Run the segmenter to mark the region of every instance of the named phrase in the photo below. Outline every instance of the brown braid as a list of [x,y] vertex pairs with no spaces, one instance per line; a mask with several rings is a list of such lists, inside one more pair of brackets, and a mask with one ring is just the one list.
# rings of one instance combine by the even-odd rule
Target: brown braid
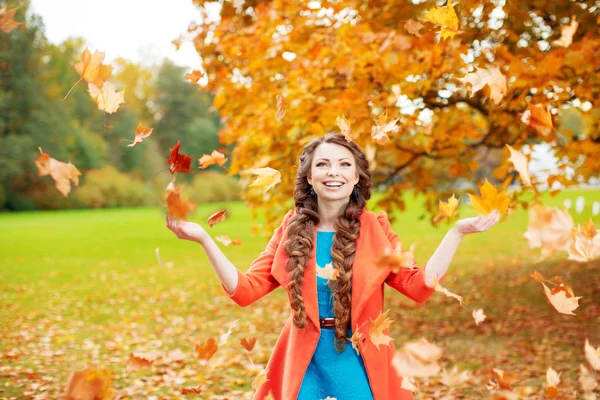
[[322,137],[314,139],[304,147],[300,157],[294,196],[296,211],[290,220],[288,230],[288,239],[285,244],[285,249],[289,257],[287,266],[290,276],[291,307],[294,312],[294,325],[298,328],[305,328],[307,321],[305,307],[301,288],[307,263],[314,245],[313,230],[320,221],[317,197],[310,194],[311,187],[307,179],[310,175],[313,155],[317,147],[322,143],[334,143],[345,147],[353,153],[359,178],[357,186],[358,198],[351,196],[349,203],[334,225],[335,232],[331,252],[334,268],[340,271],[337,279],[329,282],[334,298],[334,310],[336,319],[335,346],[338,352],[343,351],[348,337],[346,330],[350,324],[352,277],[352,269],[356,247],[356,243],[360,230],[359,218],[370,196],[371,177],[368,161],[362,149],[354,142],[347,142],[342,134],[329,133]]

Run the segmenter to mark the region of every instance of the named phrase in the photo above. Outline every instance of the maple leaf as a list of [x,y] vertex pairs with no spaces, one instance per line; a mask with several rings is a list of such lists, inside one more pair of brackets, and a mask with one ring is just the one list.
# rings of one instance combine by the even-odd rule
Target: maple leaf
[[286,111],[286,103],[284,95],[278,94],[276,97],[277,105],[276,121],[280,122],[282,121],[285,115]]
[[228,159],[221,153],[214,149],[210,155],[205,154],[200,158],[198,160],[199,164],[199,168],[203,169],[215,164],[222,166]]
[[496,67],[488,69],[481,69],[476,66],[476,72],[466,74],[464,77],[457,79],[464,84],[470,84],[471,96],[487,85],[490,90],[490,98],[495,105],[498,105],[507,92],[507,81],[505,76],[501,73],[500,69]]
[[560,382],[559,374],[553,369],[549,367],[546,374],[546,381],[547,385],[546,392],[546,397],[551,398],[558,396],[558,391],[557,386]]
[[442,355],[443,351],[439,346],[431,343],[424,339],[406,343],[401,350],[397,351],[392,360],[392,365],[402,377],[427,377],[436,375],[440,372],[441,368],[437,362]]
[[196,83],[204,76],[204,72],[202,72],[198,70],[193,70],[192,73],[188,73],[184,76],[184,80],[188,80],[188,78],[191,82]]
[[512,385],[520,379],[516,374],[509,373],[497,368],[492,368],[491,371],[492,376],[495,381],[501,389],[512,390]]
[[600,371],[600,347],[599,347],[595,349],[594,348],[589,342],[587,338],[586,339],[584,347],[584,350],[587,361],[590,363],[591,367],[595,370]]
[[365,147],[365,154],[367,159],[369,163],[369,170],[371,171],[375,170],[375,169],[377,165],[376,156],[378,147],[372,144],[373,143],[368,143]]
[[385,114],[380,114],[376,120],[376,124],[372,128],[371,137],[374,142],[380,145],[387,143],[390,139],[387,134],[393,130],[397,127],[397,123],[400,119],[395,119],[391,121],[387,121],[388,117],[387,110]]
[[412,19],[409,19],[404,25],[405,30],[410,34],[411,34],[420,38],[422,37],[420,30],[425,26],[419,22]]
[[423,20],[441,26],[440,37],[443,39],[449,38],[453,39],[456,34],[461,32],[458,28],[459,23],[457,15],[454,9],[454,1],[449,0],[446,7],[435,6],[428,10],[423,16]]
[[553,129],[552,117],[550,113],[543,105],[539,104],[534,105],[530,103],[527,110],[523,113],[521,117],[521,121],[531,128],[537,131],[543,136],[547,136]]
[[472,315],[474,319],[477,326],[478,326],[480,322],[482,322],[486,319],[486,315],[484,313],[483,309],[480,308],[478,309],[473,310]]
[[101,88],[92,83],[88,83],[88,90],[93,100],[97,105],[99,110],[104,111],[111,114],[117,111],[121,103],[124,103],[124,90],[116,92],[114,85],[109,82],[105,82]]
[[561,37],[557,40],[555,40],[551,43],[555,46],[560,47],[568,47],[571,45],[573,37],[577,29],[579,24],[576,20],[576,16],[574,14],[571,18],[569,25],[563,25],[561,28]]
[[387,317],[389,309],[384,313],[380,313],[380,315],[374,320],[371,319],[369,338],[372,344],[376,346],[379,351],[379,345],[385,345],[389,346],[391,341],[395,340],[389,336],[389,334],[383,332],[384,330],[389,329],[390,324],[395,320],[388,319]]
[[459,201],[454,194],[448,200],[446,204],[439,199],[439,205],[438,209],[440,213],[434,220],[435,224],[445,218],[451,218],[456,215],[456,213]]
[[78,186],[79,178],[82,174],[71,162],[67,163],[61,162],[52,158],[46,153],[45,154],[39,146],[40,156],[34,162],[38,170],[38,176],[50,175],[55,182],[55,186],[66,198],[71,190],[71,182],[76,186]]
[[233,240],[227,236],[221,235],[217,236],[215,236],[215,240],[219,241],[221,243],[226,246],[230,246],[230,245],[234,246],[238,246],[242,244],[242,243],[241,239],[235,240]]
[[105,56],[104,52],[95,51],[92,55],[86,46],[81,55],[81,61],[73,64],[75,71],[79,74],[80,78],[71,88],[62,100],[65,100],[73,89],[83,80],[84,80],[92,84],[98,88],[103,88],[104,84],[104,80],[109,78],[112,74],[112,66],[102,64]]
[[145,127],[140,123],[139,122],[137,128],[136,126],[135,137],[133,143],[129,144],[128,147],[132,147],[139,143],[141,143],[145,138],[149,137],[153,130],[153,128]]
[[175,186],[174,181],[171,181],[168,185],[165,191],[165,197],[168,209],[168,213],[170,216],[184,220],[187,218],[187,214],[195,210],[196,205],[193,201],[181,199],[180,195],[181,191],[181,186]]
[[336,118],[336,124],[340,130],[340,131],[344,136],[347,142],[351,142],[352,138],[351,123],[347,120],[343,114],[342,114],[340,118],[339,114]]
[[249,339],[243,338],[240,340],[240,344],[248,351],[252,351],[256,343],[256,337],[252,337]]
[[486,177],[484,184],[478,188],[480,188],[481,197],[474,195],[468,194],[471,206],[481,214],[486,215],[490,214],[493,210],[497,210],[502,214],[508,214],[508,207],[511,199],[504,191],[498,193],[496,188],[488,182]]
[[460,372],[458,371],[458,367],[455,365],[449,373],[445,369],[440,373],[441,378],[441,382],[445,385],[449,387],[457,387],[467,382],[471,379],[471,372],[467,370]]
[[215,213],[211,215],[208,219],[208,223],[211,228],[217,223],[224,221],[226,217],[226,210],[222,210],[220,211]]
[[418,389],[415,384],[414,378],[410,377],[407,377],[403,376],[402,379],[400,387],[405,390],[407,390],[413,392],[417,391]]
[[210,338],[206,340],[205,345],[195,344],[195,350],[197,351],[199,358],[206,362],[216,353],[217,349],[217,344],[214,338]]
[[178,140],[177,144],[173,146],[170,150],[170,158],[166,160],[170,165],[170,173],[173,174],[176,172],[187,173],[194,173],[191,170],[192,157],[183,154],[179,154],[180,145],[180,141]]
[[261,385],[265,383],[269,380],[267,377],[269,371],[267,368],[266,370],[261,372],[253,381],[251,387],[252,385],[252,389],[256,391]]
[[200,394],[202,390],[202,389],[201,385],[199,385],[195,387],[182,388],[180,389],[182,394]]
[[151,366],[156,360],[157,356],[157,352],[140,353],[142,352],[134,352],[136,353],[131,353],[128,361],[126,365],[126,373],[128,374],[131,372],[135,371]]
[[573,229],[572,236],[572,240],[567,250],[569,255],[568,259],[585,263],[600,258],[600,232],[597,232],[594,224],[591,219],[584,225],[583,230],[578,225],[577,229]]
[[265,187],[264,192],[268,191],[270,188],[274,187],[277,183],[281,182],[281,176],[280,172],[272,168],[266,167],[264,168],[254,168],[247,171],[249,173],[258,175],[258,177],[248,186]]
[[317,265],[316,273],[319,277],[330,280],[336,280],[339,275],[340,271],[339,270],[334,268],[332,262],[329,263],[328,263],[323,267],[321,267]]
[[446,295],[446,296],[451,297],[452,297],[458,300],[462,307],[464,301],[463,297],[455,294],[451,292],[447,289],[441,285],[437,279],[433,279],[434,283],[433,287],[436,291]]
[[579,307],[578,300],[583,297],[575,297],[573,292],[571,288],[562,284],[555,286],[551,291],[542,281],[542,285],[544,289],[544,292],[551,304],[559,313],[570,315],[574,315],[573,310]]
[[72,372],[68,379],[64,396],[66,400],[79,400],[83,399],[104,400],[112,400],[115,394],[111,387],[112,383],[112,373],[107,369],[91,366],[81,370]]
[[362,333],[358,331],[358,325],[356,329],[353,333],[351,338],[350,339],[352,346],[352,347],[356,352],[358,356],[360,354],[359,349],[359,344],[363,337]]
[[9,33],[23,23],[14,21],[14,17],[19,7],[17,7],[7,10],[5,6],[0,7],[0,29],[5,33]]
[[389,268],[392,272],[397,273],[406,268],[415,268],[416,264],[414,254],[416,243],[413,243],[410,247],[408,251],[403,251],[401,244],[394,248],[386,247],[382,256],[377,260],[376,260],[374,266],[382,268]]
[[509,150],[511,155],[509,159],[513,164],[520,176],[523,181],[527,186],[531,186],[531,184],[528,166],[528,161],[525,155],[524,156],[520,150],[514,150],[511,146],[507,144]]
[[539,204],[533,204],[529,209],[529,221],[528,230],[522,235],[528,242],[530,248],[541,247],[541,259],[545,258],[555,252],[568,250],[572,240],[572,235],[574,224],[572,218],[567,210],[559,210],[555,208],[548,207],[544,208]]
[[228,329],[227,331],[220,336],[219,344],[219,347],[226,345],[229,337],[236,326],[239,319],[235,320],[229,324]]

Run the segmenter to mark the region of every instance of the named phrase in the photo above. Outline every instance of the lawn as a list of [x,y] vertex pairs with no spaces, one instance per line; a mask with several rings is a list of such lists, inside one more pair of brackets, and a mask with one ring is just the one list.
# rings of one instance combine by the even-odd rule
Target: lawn
[[[0,398],[56,399],[73,371],[91,364],[110,369],[117,398],[183,398],[181,388],[203,385],[202,398],[250,398],[251,383],[265,363],[289,312],[284,292],[281,288],[247,308],[240,308],[225,296],[199,244],[179,240],[165,227],[163,209],[143,208],[0,214],[0,338]],[[522,377],[515,386],[523,393],[531,391],[529,398],[542,398],[547,367],[562,373],[561,398],[577,398],[579,364],[585,363],[583,348],[585,337],[596,346],[600,346],[600,261],[582,264],[567,260],[566,253],[556,254],[537,264],[539,249],[530,249],[521,235],[527,230],[528,212],[516,211],[486,233],[466,236],[455,257],[445,282],[449,289],[465,297],[464,305],[437,292],[426,304],[416,304],[396,292],[386,289],[386,305],[395,321],[390,328],[397,347],[420,336],[443,347],[442,366],[473,370],[472,383],[452,390],[434,378],[423,382],[416,399],[440,398],[447,394],[466,399],[487,398],[486,382],[491,379],[490,368],[499,368]],[[240,247],[222,247],[226,255],[243,272],[266,245],[264,239],[251,234],[252,221],[242,203],[212,203],[199,207],[190,219],[204,224],[209,215],[226,207],[229,219],[207,230],[214,236],[223,234],[243,241]],[[433,227],[424,219],[419,219],[422,209],[418,199],[407,198],[407,211],[398,215],[393,227],[406,247],[415,241],[417,262],[422,266],[446,233],[448,225]],[[575,317],[557,313],[546,301],[540,285],[527,276],[536,269],[548,278],[560,274],[581,299]],[[574,190],[543,198],[546,205],[562,206],[564,199],[582,196],[587,200],[581,215],[570,209],[575,222],[582,224],[590,218],[593,200],[600,200],[599,190]],[[162,359],[149,368],[127,373],[125,367],[131,351],[169,352],[178,349],[181,355],[173,361]],[[234,320],[238,320],[228,340],[205,366],[198,358],[193,347],[211,337],[218,339]],[[249,354],[238,344],[241,337],[258,337],[256,348]],[[481,306],[489,319],[476,327],[470,311]],[[461,217],[475,215],[468,206],[461,207]],[[155,249],[159,249],[164,267],[157,262]]]

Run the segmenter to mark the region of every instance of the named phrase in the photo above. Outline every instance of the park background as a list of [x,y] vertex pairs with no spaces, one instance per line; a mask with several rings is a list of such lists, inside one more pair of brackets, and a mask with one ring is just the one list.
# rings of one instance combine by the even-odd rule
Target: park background
[[[489,370],[495,367],[519,376],[511,391],[527,398],[544,398],[548,367],[561,372],[560,396],[580,399],[580,364],[585,364],[584,340],[600,346],[600,262],[576,263],[562,251],[540,261],[540,249],[532,249],[522,235],[528,230],[530,202],[568,209],[575,223],[597,222],[599,141],[598,5],[591,2],[541,2],[526,9],[504,2],[462,2],[458,7],[463,32],[450,41],[436,40],[431,25],[424,27],[421,37],[408,36],[403,26],[407,18],[419,19],[436,2],[409,2],[395,9],[390,2],[371,2],[368,9],[356,8],[375,33],[352,27],[353,13],[342,12],[341,4],[351,7],[355,2],[332,2],[333,19],[319,2],[285,6],[279,2],[225,2],[221,8],[197,2],[179,2],[168,12],[147,14],[181,18],[180,32],[164,32],[159,43],[143,42],[137,31],[160,31],[161,20],[144,22],[144,6],[139,2],[106,2],[98,12],[84,2],[0,1],[0,6],[19,7],[14,19],[23,25],[0,36],[0,260],[0,396],[8,398],[57,398],[72,372],[94,365],[118,398],[179,398],[186,387],[201,387],[201,398],[250,398],[252,383],[266,362],[289,311],[281,288],[246,310],[237,307],[225,296],[199,245],[177,240],[164,226],[164,190],[169,181],[169,150],[180,140],[182,153],[194,155],[195,174],[178,174],[177,182],[184,185],[182,196],[199,204],[188,219],[203,224],[214,213],[227,208],[228,218],[209,232],[241,240],[242,246],[222,246],[225,253],[242,272],[263,249],[276,221],[289,209],[298,152],[307,139],[337,128],[335,118],[343,113],[351,120],[358,144],[369,144],[372,119],[387,110],[402,126],[378,152],[373,168],[375,192],[368,209],[388,211],[405,248],[416,241],[415,259],[422,266],[452,224],[432,224],[439,201],[457,193],[460,217],[474,216],[467,193],[477,194],[485,178],[515,195],[514,208],[489,233],[465,238],[450,269],[450,290],[465,296],[465,306],[438,293],[422,306],[386,290],[386,304],[395,320],[390,329],[397,348],[421,336],[443,348],[440,366],[472,372],[471,380],[454,386],[444,383],[439,374],[419,380],[415,398],[485,398],[500,390],[485,385],[494,378]],[[473,96],[455,82],[473,61],[514,66],[515,60],[500,45],[521,40],[526,42],[513,48],[530,65],[541,65],[535,72],[520,72],[501,105],[491,104],[484,91]],[[99,110],[82,83],[62,99],[79,77],[73,66],[85,48],[104,50],[114,69],[111,81],[125,92],[125,103],[112,115]],[[582,300],[575,316],[559,314],[548,303],[539,284],[528,276],[536,270],[548,278],[560,274]],[[260,40],[288,30],[277,22],[295,15],[337,23],[311,25],[320,34],[294,38],[298,60],[272,57],[287,51],[278,41],[272,49]],[[55,159],[73,163],[83,173],[77,186],[65,197],[49,176],[39,176],[34,161],[39,155],[38,146]],[[72,24],[84,33],[51,40],[44,13],[68,32],[71,22],[92,15],[116,42],[142,45],[139,54],[113,52],[91,22]],[[524,125],[520,117],[529,102],[552,106],[556,130],[545,136]],[[507,160],[506,142],[530,155],[536,190],[526,190]],[[269,165],[283,172],[282,182],[266,192],[250,188],[242,169]],[[237,319],[227,340],[206,364],[198,356],[194,345],[222,336]],[[570,48],[549,45],[575,12],[580,25]],[[127,372],[130,352],[160,352],[160,358],[151,366]],[[296,68],[314,79],[304,87],[281,87],[282,76]],[[229,157],[225,165],[198,169],[197,158],[216,149]],[[223,35],[226,49],[193,40],[207,25]],[[127,147],[139,122],[154,128],[154,133],[135,147]],[[421,58],[415,67],[428,70],[427,76],[408,70],[407,36]],[[183,77],[202,64],[209,78],[198,86]],[[476,326],[470,312],[483,307],[487,320]],[[258,337],[256,347],[248,353],[238,341]],[[513,35],[493,36],[501,19]],[[251,18],[253,12],[270,14],[268,21]],[[244,60],[253,60],[244,77]],[[279,99],[286,93],[287,114]],[[352,48],[366,46],[373,54]]]

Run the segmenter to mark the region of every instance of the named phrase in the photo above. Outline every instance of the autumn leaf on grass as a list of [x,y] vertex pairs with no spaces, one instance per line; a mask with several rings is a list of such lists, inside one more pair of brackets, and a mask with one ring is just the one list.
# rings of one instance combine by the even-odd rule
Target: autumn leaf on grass
[[433,223],[437,223],[446,218],[450,219],[456,215],[456,213],[459,201],[454,194],[448,200],[446,204],[439,199],[439,207],[438,209],[440,214],[434,218]]
[[439,292],[449,297],[452,297],[458,300],[462,307],[464,301],[463,297],[455,294],[451,292],[447,289],[441,285],[437,279],[433,279],[434,283],[433,287],[435,291]]
[[414,250],[417,243],[413,243],[410,247],[408,251],[403,251],[402,246],[399,245],[393,249],[391,246],[387,246],[384,250],[384,252],[380,258],[374,262],[374,266],[381,268],[389,268],[392,272],[397,273],[406,268],[415,268],[416,262],[415,263]]
[[192,73],[188,73],[184,76],[184,80],[189,80],[194,83],[197,83],[204,75],[204,73],[198,70],[193,70]]
[[227,342],[229,337],[236,326],[239,319],[236,319],[229,324],[228,329],[227,331],[220,336],[219,344],[217,345],[221,346],[224,346]]
[[178,218],[182,220],[186,220],[187,216],[190,212],[194,211],[196,207],[195,203],[189,200],[182,199],[180,198],[182,186],[175,186],[174,181],[171,181],[168,185],[165,191],[165,197],[168,209],[168,214],[173,217]]
[[173,174],[176,172],[187,173],[192,173],[191,168],[192,157],[183,154],[179,154],[180,145],[180,141],[178,140],[177,144],[173,146],[170,150],[170,158],[166,160],[170,165],[170,173]]
[[571,45],[573,37],[577,29],[579,24],[576,20],[576,16],[574,14],[571,18],[570,24],[561,26],[561,37],[557,40],[552,41],[552,45],[559,47],[568,47]]
[[92,84],[98,88],[103,88],[104,84],[104,80],[108,79],[112,74],[112,66],[102,64],[105,56],[104,52],[95,51],[92,55],[86,46],[81,55],[81,61],[73,64],[75,71],[79,74],[80,78],[73,86],[65,96],[63,100],[67,98],[69,94],[82,79]]
[[267,368],[266,370],[261,372],[253,381],[251,387],[252,385],[252,389],[256,391],[260,386],[268,381],[267,375],[269,371]]
[[560,375],[553,368],[549,367],[546,374],[546,381],[547,385],[546,392],[546,398],[552,398],[557,397],[559,393],[557,387],[560,382]]
[[334,268],[332,262],[329,263],[328,263],[323,267],[321,267],[317,265],[316,273],[319,277],[330,280],[336,280],[339,275],[340,271],[339,270]]
[[543,136],[547,136],[553,129],[552,117],[550,113],[547,108],[540,104],[536,104],[534,105],[530,103],[527,110],[522,114],[521,119],[522,122],[539,133]]
[[105,82],[103,86],[100,88],[92,83],[88,83],[88,90],[92,98],[97,105],[99,110],[104,111],[111,114],[117,111],[121,103],[124,103],[124,90],[116,92],[114,85],[109,82]]
[[242,243],[241,239],[233,240],[227,236],[221,235],[217,236],[215,236],[215,240],[219,241],[221,243],[226,246],[238,246],[242,244]]
[[199,164],[199,168],[203,169],[215,164],[222,166],[227,160],[224,155],[216,150],[213,150],[211,155],[205,154],[200,158],[198,160]]
[[222,210],[220,211],[215,213],[210,216],[207,221],[208,223],[211,228],[217,223],[224,221],[226,217],[225,213],[226,215],[227,210]]
[[545,294],[548,299],[553,307],[560,313],[570,315],[577,315],[572,312],[579,306],[578,301],[581,297],[575,297],[573,292],[570,286],[566,286],[562,284],[556,286],[551,290],[542,282]]
[[280,122],[282,121],[285,115],[286,111],[286,103],[284,95],[278,94],[276,97],[277,105],[276,121]]
[[568,248],[569,259],[572,260],[585,263],[600,258],[600,232],[596,231],[595,226],[591,219],[584,225],[583,230],[578,225],[577,229],[573,229],[572,236],[572,240],[570,245]]
[[559,210],[555,208],[548,207],[544,207],[539,204],[535,204],[529,207],[529,222],[527,231],[522,236],[528,240],[529,248],[542,248],[540,260],[547,257],[555,252],[568,251],[572,239],[574,224],[572,218],[567,210]]
[[379,351],[379,345],[390,345],[390,342],[395,340],[389,336],[389,334],[382,332],[387,329],[389,329],[390,324],[395,320],[388,319],[387,317],[389,309],[384,313],[380,313],[380,315],[374,320],[371,319],[370,331],[369,336],[371,343],[376,346]]
[[474,319],[477,326],[478,326],[480,322],[482,322],[486,319],[486,315],[484,313],[483,309],[479,308],[474,310],[473,309],[472,315]]
[[405,30],[410,34],[411,34],[419,38],[423,37],[422,36],[420,32],[420,30],[425,26],[419,22],[412,19],[409,19],[404,25]]
[[452,370],[448,372],[444,369],[440,374],[441,378],[441,382],[445,385],[449,387],[457,387],[463,385],[471,379],[471,372],[467,370],[459,372],[458,367],[455,365]]
[[529,174],[527,157],[519,150],[514,150],[511,146],[507,144],[509,150],[511,155],[509,160],[514,166],[516,170],[519,174],[522,180],[527,186],[531,186],[530,176]]
[[519,377],[515,374],[506,372],[500,369],[492,368],[491,371],[492,376],[495,381],[501,389],[512,390],[513,386],[512,385],[518,381]]
[[18,8],[18,7],[7,10],[5,6],[0,7],[0,28],[4,33],[8,33],[20,25],[22,23],[14,21],[14,17]]
[[69,377],[66,386],[64,397],[69,400],[91,399],[98,400],[112,400],[115,394],[112,388],[112,373],[107,369],[91,366],[81,370],[72,372]]
[[385,112],[387,113],[378,115],[375,125],[372,128],[371,137],[374,142],[380,145],[384,144],[390,140],[389,136],[386,134],[393,130],[397,127],[397,123],[400,119],[395,119],[391,121],[387,121],[388,118],[387,111]]
[[277,184],[281,182],[281,176],[280,172],[272,168],[266,167],[264,168],[254,168],[247,171],[249,173],[259,175],[249,186],[255,186],[260,188],[264,187],[264,193]]
[[195,350],[197,351],[199,358],[206,362],[211,359],[214,354],[216,353],[217,349],[217,344],[214,338],[210,338],[206,340],[205,345],[195,344]]
[[182,388],[180,389],[182,394],[200,394],[202,390],[202,386],[201,385],[197,385],[199,386],[193,387]]
[[240,344],[248,351],[252,351],[255,346],[256,342],[256,337],[250,337],[249,339],[243,338],[240,340]]
[[457,33],[461,33],[463,31],[458,30],[459,22],[457,15],[454,9],[454,1],[449,0],[446,7],[435,6],[427,11],[423,16],[423,20],[430,22],[441,27],[440,36],[443,39],[450,38],[452,39]]
[[156,359],[158,355],[155,351],[145,353],[139,352],[131,353],[128,361],[126,365],[126,373],[128,374],[131,372],[139,370],[143,368],[149,367],[153,364]]
[[599,371],[600,371],[600,347],[599,347],[595,349],[589,342],[587,338],[586,339],[584,349],[585,355],[587,360],[590,364],[593,369]]
[[481,214],[486,215],[490,214],[493,210],[497,210],[502,214],[508,214],[508,208],[511,198],[503,191],[499,193],[494,186],[488,182],[486,177],[484,184],[478,188],[480,188],[481,197],[474,195],[468,194],[471,206],[478,212]]
[[339,114],[336,118],[336,124],[340,130],[340,131],[344,136],[347,142],[351,142],[352,138],[351,123],[347,120],[343,114],[342,114],[340,118]]
[[128,147],[132,147],[139,143],[141,143],[145,138],[149,137],[153,130],[154,129],[149,127],[145,127],[140,123],[139,122],[137,128],[136,126],[135,137],[133,143],[129,144]]
[[82,175],[78,169],[72,164],[58,161],[52,158],[46,153],[45,154],[39,146],[38,148],[41,154],[34,162],[38,170],[38,176],[50,175],[55,182],[56,187],[66,198],[71,190],[71,182],[76,186],[78,186],[80,176]]
[[466,74],[464,77],[457,79],[464,84],[470,84],[471,86],[470,90],[472,95],[482,89],[487,85],[490,91],[489,97],[495,105],[498,105],[507,92],[507,81],[505,76],[501,72],[499,68],[495,67],[488,69],[481,69],[476,66],[476,72]]

